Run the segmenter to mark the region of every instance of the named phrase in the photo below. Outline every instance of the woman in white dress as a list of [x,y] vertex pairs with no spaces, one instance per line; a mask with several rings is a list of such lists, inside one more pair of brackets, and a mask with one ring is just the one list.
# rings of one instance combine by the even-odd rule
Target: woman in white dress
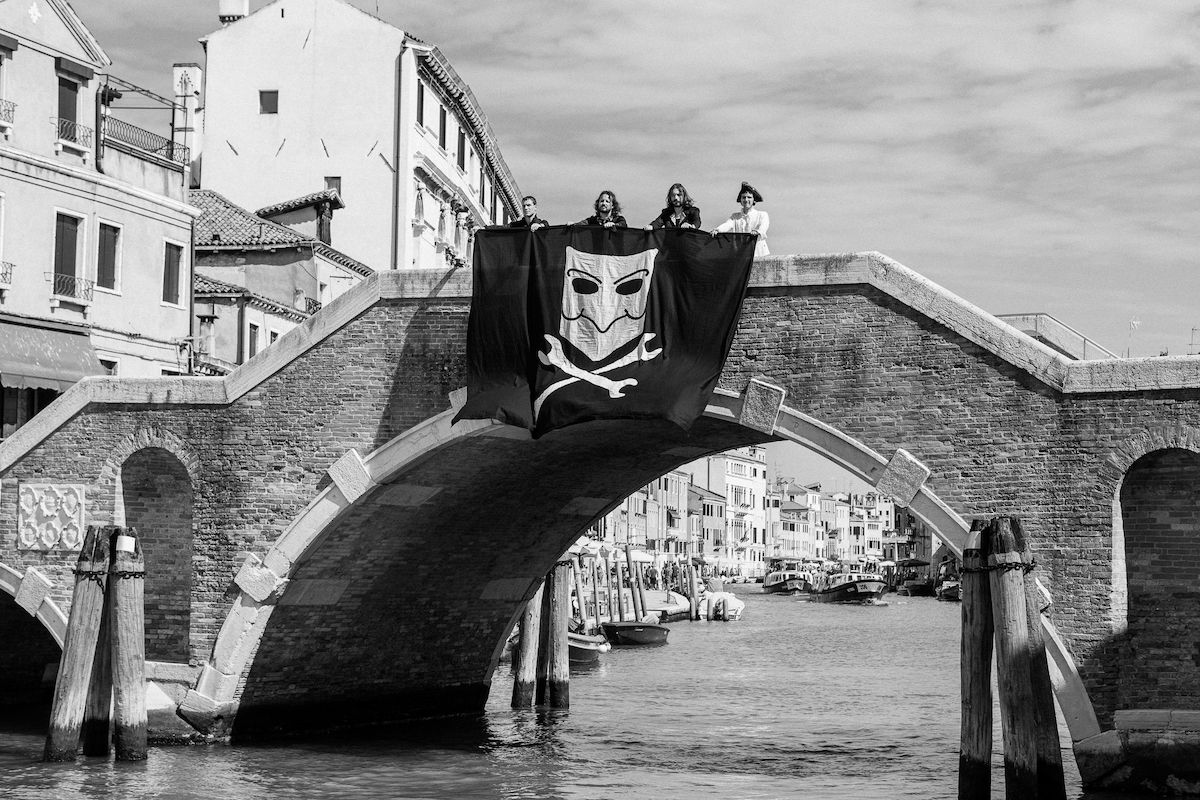
[[769,225],[769,217],[767,213],[755,208],[756,203],[764,201],[761,195],[750,183],[743,182],[737,200],[741,207],[740,211],[734,212],[729,219],[712,231],[713,236],[725,232],[755,233],[758,237],[755,250],[755,257],[768,255],[769,251],[766,240],[766,236]]

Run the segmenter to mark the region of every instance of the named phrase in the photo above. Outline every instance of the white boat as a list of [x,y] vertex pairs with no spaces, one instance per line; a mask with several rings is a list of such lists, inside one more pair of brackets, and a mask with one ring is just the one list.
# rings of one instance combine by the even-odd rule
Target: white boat
[[881,598],[886,586],[883,576],[879,574],[848,569],[837,573],[819,576],[810,593],[810,599],[817,602],[858,603],[875,603]]
[[707,592],[699,603],[699,612],[702,620],[734,621],[740,619],[746,603],[731,592]]
[[768,570],[763,581],[763,593],[793,593],[806,592],[810,590],[812,581],[811,575],[798,559],[771,559],[768,565]]

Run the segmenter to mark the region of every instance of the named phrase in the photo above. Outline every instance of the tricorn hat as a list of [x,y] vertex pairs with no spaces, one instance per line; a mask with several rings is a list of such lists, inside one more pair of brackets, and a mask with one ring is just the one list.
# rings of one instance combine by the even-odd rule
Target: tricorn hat
[[763,199],[760,193],[751,185],[747,182],[743,181],[735,201],[740,201],[740,197],[747,192],[751,193],[756,203],[763,202]]

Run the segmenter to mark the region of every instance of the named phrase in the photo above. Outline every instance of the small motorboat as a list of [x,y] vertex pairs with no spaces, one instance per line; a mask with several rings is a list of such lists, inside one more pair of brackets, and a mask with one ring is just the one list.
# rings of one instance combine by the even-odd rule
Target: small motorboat
[[942,581],[937,588],[936,592],[938,600],[951,601],[961,601],[961,584],[959,580],[955,579],[948,579]]
[[873,604],[879,602],[886,587],[885,581],[881,575],[873,573],[850,570],[819,577],[810,594],[810,599],[817,602],[856,603]]
[[599,623],[608,642],[614,645],[642,645],[665,644],[670,630],[667,626],[658,622],[642,620],[644,621],[607,621]]
[[568,632],[568,648],[569,662],[573,664],[587,664],[596,662],[601,654],[609,651],[612,647],[605,636],[572,632]]
[[700,601],[699,608],[700,618],[705,620],[728,621],[734,621],[740,619],[746,603],[731,592],[708,592]]

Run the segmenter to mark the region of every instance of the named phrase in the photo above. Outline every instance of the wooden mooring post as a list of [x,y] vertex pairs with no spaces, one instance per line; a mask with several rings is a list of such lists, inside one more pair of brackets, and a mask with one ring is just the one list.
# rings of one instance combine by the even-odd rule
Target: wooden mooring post
[[571,564],[571,571],[573,575],[573,579],[574,589],[578,607],[581,629],[585,634],[590,632],[586,601],[583,588],[582,575],[583,570],[582,565],[582,557],[577,555],[575,559]]
[[981,550],[984,521],[974,520],[963,555],[961,578],[961,720],[958,795],[959,800],[972,800],[991,797],[991,763],[993,712],[991,673],[993,649],[993,627],[988,573],[986,569],[986,554]]
[[996,649],[997,668],[1004,748],[1006,797],[1010,800],[1024,800],[1038,798],[1037,771],[1037,733],[1034,711],[1034,699],[1031,683],[1031,652],[1025,594],[1025,573],[1027,565],[1027,551],[1020,525],[1014,517],[1002,516],[993,519],[984,532]]
[[570,611],[570,561],[560,561],[548,576],[543,598],[543,609],[541,625],[536,694],[536,704],[554,708],[569,708],[569,648],[567,636]]
[[107,756],[111,748],[111,718],[113,693],[112,678],[111,607],[111,597],[106,594],[100,625],[84,716],[83,729],[83,754],[87,756]]
[[520,638],[514,658],[514,683],[511,704],[512,708],[524,708],[532,705],[537,684],[539,636],[544,582],[526,604],[520,622]]
[[117,760],[145,760],[148,754],[145,666],[144,597],[144,559],[136,530],[116,528],[114,534],[108,587],[112,650],[113,712],[113,742]]
[[43,757],[45,761],[73,760],[77,752],[104,607],[104,583],[109,570],[109,541],[104,529],[96,526],[88,526],[75,569],[75,583],[72,602],[52,704],[50,723]]
[[640,622],[645,612],[644,605],[639,608],[638,599],[638,585],[636,578],[634,566],[631,554],[630,545],[625,545],[625,557],[628,574],[628,579],[630,586],[630,605],[632,609],[634,621]]
[[[1033,695],[1036,732],[1037,783],[1039,800],[1066,800],[1065,778],[1052,683],[1049,675],[1048,660],[1041,620],[1043,603],[1033,570],[1027,570],[1024,574],[1028,631],[1030,648],[1031,690]],[[1026,546],[1026,562],[1030,567],[1034,567],[1034,558]]]
[[689,592],[690,620],[698,620],[700,616],[699,607],[697,569],[694,564],[690,564],[688,568]]

